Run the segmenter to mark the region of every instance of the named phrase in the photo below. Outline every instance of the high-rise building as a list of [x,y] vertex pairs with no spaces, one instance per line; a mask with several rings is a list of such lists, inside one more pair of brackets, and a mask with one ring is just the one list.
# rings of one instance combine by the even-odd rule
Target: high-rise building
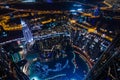
[[31,32],[29,28],[28,29],[28,25],[24,22],[26,21],[21,20],[22,29],[25,41],[30,43],[31,42],[33,41],[33,37]]

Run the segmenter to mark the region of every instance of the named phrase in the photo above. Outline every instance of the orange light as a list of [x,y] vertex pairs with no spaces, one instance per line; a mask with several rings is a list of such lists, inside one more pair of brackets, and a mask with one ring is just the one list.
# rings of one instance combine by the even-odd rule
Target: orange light
[[76,23],[76,21],[74,20],[70,20],[71,23]]

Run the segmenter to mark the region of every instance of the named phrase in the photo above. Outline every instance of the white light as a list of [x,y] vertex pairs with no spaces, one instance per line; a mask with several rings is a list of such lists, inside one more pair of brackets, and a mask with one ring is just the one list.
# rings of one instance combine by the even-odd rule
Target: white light
[[5,8],[9,8],[9,6],[5,6]]
[[75,10],[70,10],[70,12],[75,12]]
[[104,34],[102,34],[103,39],[106,35]]
[[81,11],[84,9],[81,8],[76,10]]
[[25,23],[25,22],[21,20],[21,25],[24,25]]
[[72,13],[73,15],[77,15],[77,13]]

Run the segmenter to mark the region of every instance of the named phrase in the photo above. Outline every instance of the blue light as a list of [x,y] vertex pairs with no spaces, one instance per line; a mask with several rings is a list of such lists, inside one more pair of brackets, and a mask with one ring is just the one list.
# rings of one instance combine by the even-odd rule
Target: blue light
[[39,77],[33,77],[29,80],[41,80],[37,78]]
[[75,12],[77,10],[70,10],[70,12]]
[[78,80],[73,78],[72,78],[69,80]]
[[72,5],[75,7],[81,7],[83,5],[77,4]]
[[35,0],[23,0],[25,1],[21,1],[24,2],[35,2]]
[[77,13],[72,13],[73,15],[77,15]]
[[21,21],[21,25],[25,25],[25,23],[22,19]]
[[80,8],[76,10],[81,11],[84,9]]
[[47,1],[45,2],[52,3],[52,0],[45,0]]

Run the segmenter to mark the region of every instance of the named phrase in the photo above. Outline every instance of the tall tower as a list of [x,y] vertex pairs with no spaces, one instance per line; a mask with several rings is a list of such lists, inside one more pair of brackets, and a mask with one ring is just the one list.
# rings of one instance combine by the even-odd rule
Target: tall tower
[[28,25],[25,23],[26,22],[21,19],[21,23],[22,27],[23,35],[26,42],[26,43],[30,43],[33,42],[33,37],[31,32],[29,28],[28,29]]
[[119,64],[120,60],[120,35],[119,33],[113,41],[112,41],[111,45],[109,45],[108,49],[104,52],[98,60],[97,62],[89,72],[86,77],[85,80],[120,80],[120,73],[119,75],[120,71],[120,62]]

